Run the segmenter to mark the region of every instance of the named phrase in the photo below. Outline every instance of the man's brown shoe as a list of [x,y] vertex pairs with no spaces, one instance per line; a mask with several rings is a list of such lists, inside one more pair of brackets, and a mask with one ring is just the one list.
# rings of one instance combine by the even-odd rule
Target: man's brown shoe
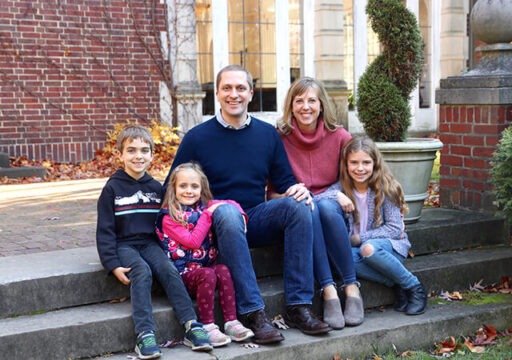
[[325,334],[333,329],[327,324],[319,320],[316,316],[312,311],[310,305],[295,305],[293,306],[287,306],[286,312],[284,317],[287,324],[291,327],[297,328],[304,333],[310,335],[316,335]]
[[241,319],[244,325],[252,330],[254,334],[252,341],[258,344],[267,344],[280,342],[284,340],[284,336],[273,326],[270,320],[264,310],[259,310],[248,314],[243,315]]

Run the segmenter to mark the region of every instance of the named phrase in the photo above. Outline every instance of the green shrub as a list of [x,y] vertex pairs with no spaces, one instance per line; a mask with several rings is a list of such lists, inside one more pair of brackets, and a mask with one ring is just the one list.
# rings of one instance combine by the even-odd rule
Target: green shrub
[[491,176],[491,182],[494,186],[493,193],[495,196],[495,203],[498,208],[502,210],[509,223],[512,223],[512,126],[510,126],[504,130],[496,151],[493,155],[490,172]]
[[407,9],[401,0],[369,0],[366,9],[373,31],[377,34],[382,47],[382,53],[369,65],[359,81],[356,105],[359,117],[367,135],[375,141],[404,141],[407,134],[407,130],[410,124],[411,114],[408,101],[421,75],[424,61],[422,38],[415,15]]

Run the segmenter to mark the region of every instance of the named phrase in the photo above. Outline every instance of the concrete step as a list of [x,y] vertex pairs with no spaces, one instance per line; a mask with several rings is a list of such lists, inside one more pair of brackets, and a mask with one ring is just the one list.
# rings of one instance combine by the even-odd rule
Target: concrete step
[[[455,304],[443,305],[429,305],[426,313],[418,316],[407,316],[389,309],[368,312],[362,325],[337,331],[319,337],[307,336],[294,329],[282,330],[286,339],[282,344],[255,348],[246,348],[234,343],[222,348],[215,349],[210,353],[196,353],[181,345],[171,349],[163,349],[163,359],[256,359],[260,360],[291,359],[330,359],[337,352],[345,357],[360,358],[371,353],[377,349],[384,351],[395,345],[399,350],[431,348],[434,343],[447,337],[472,334],[483,324],[491,324],[499,329],[509,328],[512,317],[512,303],[499,304],[472,306],[463,306]],[[129,303],[91,305],[73,309],[62,310],[36,316],[1,320],[5,323],[0,328],[0,351],[3,359],[61,359],[96,358],[96,354],[104,354],[107,359],[116,360],[124,359],[133,354],[135,336],[130,332]],[[170,320],[173,315],[172,311],[157,299],[154,310],[158,327],[157,339],[160,344],[170,339],[181,340],[184,333]],[[20,320],[25,323],[20,327]]]
[[[5,274],[0,279],[0,318],[11,316],[108,301],[129,296],[129,291],[113,277],[106,274],[99,261],[95,247],[89,247],[7,257],[0,257],[0,273]],[[503,218],[496,217],[474,212],[443,209],[426,209],[419,223],[409,225],[408,230],[414,252],[418,255],[450,251],[487,245],[504,244],[509,238]],[[253,262],[258,277],[280,276],[282,272],[282,246],[268,248],[252,249]],[[443,279],[436,279],[435,283],[441,286]],[[423,256],[415,256],[421,263]]]
[[[410,317],[389,309],[367,313],[364,324],[359,326],[331,332],[324,336],[316,337],[305,335],[295,329],[282,330],[286,340],[278,345],[247,348],[233,342],[225,347],[215,349],[210,353],[197,353],[182,345],[169,349],[162,349],[162,360],[180,359],[197,360],[285,360],[294,359],[298,360],[327,359],[332,359],[335,354],[339,354],[344,358],[360,359],[367,358],[376,351],[385,352],[395,347],[400,353],[407,350],[431,350],[434,343],[444,340],[450,336],[471,335],[484,324],[491,324],[499,329],[505,329],[511,325],[510,320],[512,316],[512,303],[495,305],[467,306],[455,304],[430,306],[426,314]],[[134,352],[128,352],[99,357],[111,360],[126,360],[128,355],[134,356]]]
[[[86,357],[113,352],[130,351],[134,343],[134,338],[130,302],[106,303],[77,306],[59,310],[0,319],[0,353],[7,358],[20,359],[36,359],[47,358],[64,359]],[[483,278],[486,283],[498,282],[501,276],[512,274],[512,246],[499,246],[487,249],[477,249],[434,255],[424,255],[408,260],[408,267],[418,275],[428,290],[439,289],[451,290],[464,289]],[[419,318],[425,320],[423,326],[433,326],[430,320],[437,312],[429,309],[426,314],[418,317],[410,317],[392,312],[383,317],[379,312],[373,321],[373,315],[365,322],[364,326],[333,333],[315,345],[320,353],[334,349],[340,336],[344,334],[362,335],[364,331],[371,331],[375,337],[384,336],[385,330],[397,334],[412,327]],[[160,341],[182,336],[182,329],[177,323],[172,308],[168,306],[162,297],[154,295],[154,312],[159,331],[158,336]],[[269,315],[282,313],[284,306],[282,279],[278,277],[259,278],[260,287]],[[393,295],[390,289],[373,283],[363,282],[362,291],[366,309],[393,303]],[[289,352],[311,351],[300,341],[306,341],[298,334],[297,340],[288,342],[293,349],[283,350],[281,346],[275,347],[266,347],[259,350],[240,349],[233,345],[229,349],[239,349],[241,357],[249,353],[260,354],[263,359],[284,356]],[[512,305],[509,306],[476,311],[471,316],[480,320],[471,323],[472,330],[479,326],[481,321],[498,324],[507,318],[510,324]],[[79,296],[83,293],[87,296],[89,283],[82,283],[78,278],[73,282],[64,284]],[[29,301],[34,294],[30,291],[25,291],[18,298],[18,303]],[[62,293],[65,289],[56,289],[53,298],[63,297]],[[466,321],[467,313],[456,320],[460,323]],[[352,351],[354,346],[342,346],[343,351]],[[317,298],[314,309],[319,313],[320,304]],[[365,348],[362,343],[368,344],[366,339],[355,342]],[[280,350],[273,355],[267,352],[273,348]],[[317,342],[317,338],[308,338],[308,342]],[[218,322],[221,323],[220,314],[217,313]],[[33,269],[38,269],[38,265],[33,263]],[[440,313],[440,320],[446,321]],[[31,289],[37,293],[41,289]],[[49,302],[48,298],[39,300]],[[290,340],[296,338],[290,334]],[[449,319],[452,314],[445,314]],[[368,329],[368,324],[374,324]]]

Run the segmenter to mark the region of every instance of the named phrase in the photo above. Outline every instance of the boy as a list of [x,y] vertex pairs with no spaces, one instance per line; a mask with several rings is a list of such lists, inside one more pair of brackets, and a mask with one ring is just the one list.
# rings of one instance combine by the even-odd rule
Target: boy
[[96,237],[99,256],[104,268],[111,273],[122,283],[130,286],[133,319],[137,336],[135,351],[140,359],[152,359],[160,357],[161,353],[155,339],[154,333],[156,329],[152,314],[151,291],[153,275],[162,286],[181,324],[185,326],[185,345],[190,346],[193,350],[210,351],[212,347],[203,326],[197,321],[191,300],[177,270],[165,254],[159,244],[154,229],[156,217],[159,210],[162,196],[162,185],[145,172],[153,158],[154,142],[148,130],[139,126],[129,126],[119,134],[116,146],[117,155],[124,166],[124,170],[117,170],[110,178],[103,189],[98,201],[98,212]]

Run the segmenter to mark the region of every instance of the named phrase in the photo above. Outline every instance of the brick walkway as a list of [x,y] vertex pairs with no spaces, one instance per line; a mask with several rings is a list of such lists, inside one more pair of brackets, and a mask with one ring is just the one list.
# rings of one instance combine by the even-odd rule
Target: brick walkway
[[90,246],[95,246],[96,208],[96,203],[100,193],[107,179],[80,180],[45,183],[14,185],[0,185],[0,255],[1,257]]

